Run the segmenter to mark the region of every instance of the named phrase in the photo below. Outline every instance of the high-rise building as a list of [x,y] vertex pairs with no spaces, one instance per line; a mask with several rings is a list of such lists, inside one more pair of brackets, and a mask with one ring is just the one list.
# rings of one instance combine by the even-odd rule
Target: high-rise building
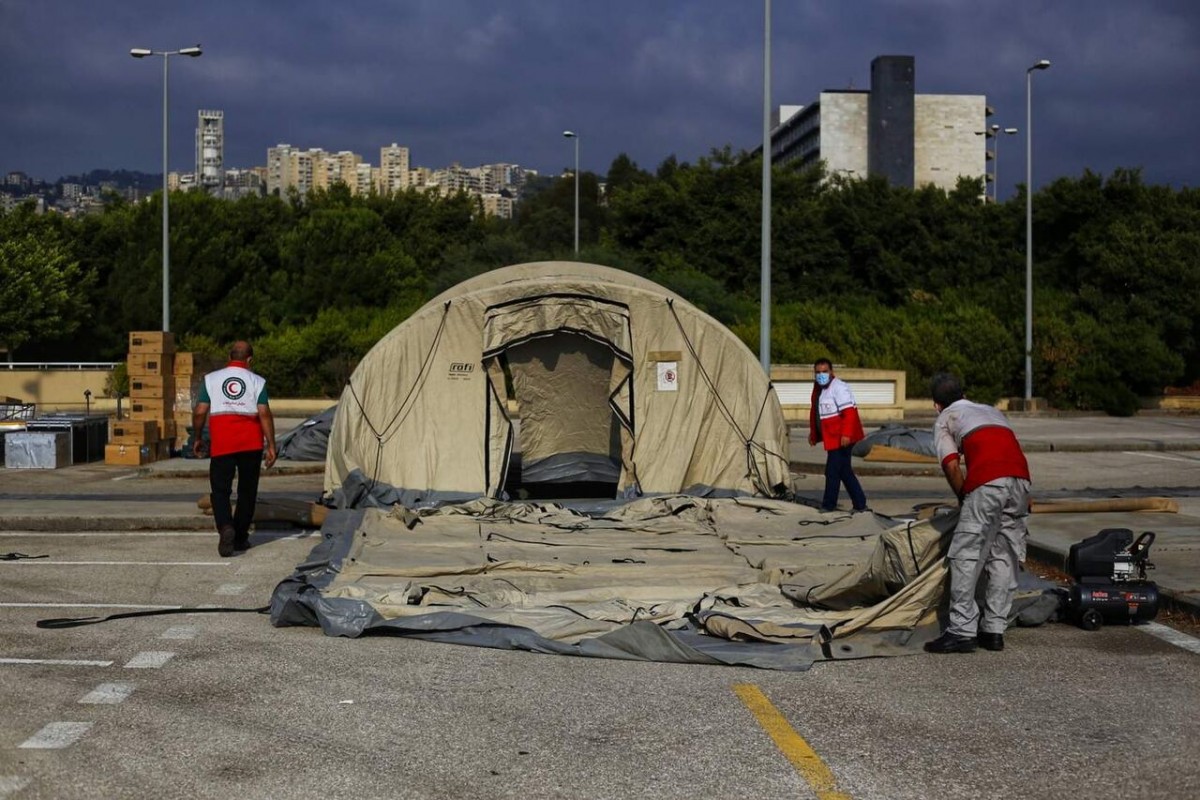
[[195,185],[206,191],[219,192],[223,184],[224,167],[223,162],[224,141],[223,128],[223,111],[215,110],[199,110],[198,115],[198,123],[196,131]]
[[409,187],[409,149],[394,143],[389,146],[382,147],[380,151],[379,182],[378,188],[381,194],[403,191]]
[[870,90],[828,90],[820,93],[816,102],[806,106],[781,106],[778,123],[770,135],[772,164],[798,163],[802,168],[824,160],[827,173],[855,179],[873,175],[885,177],[893,185],[912,188],[930,184],[946,190],[954,189],[960,176],[986,181],[986,136],[982,136],[990,110],[983,95],[927,95],[915,93],[915,59],[910,56],[880,56],[872,61]]
[[286,181],[291,155],[296,150],[289,144],[282,143],[268,149],[266,170],[267,174],[266,181],[267,195],[277,194],[283,195],[287,186]]

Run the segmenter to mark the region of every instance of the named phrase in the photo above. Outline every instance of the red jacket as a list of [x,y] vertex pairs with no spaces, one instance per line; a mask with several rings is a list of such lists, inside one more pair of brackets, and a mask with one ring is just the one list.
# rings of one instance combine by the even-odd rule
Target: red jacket
[[841,448],[841,436],[848,436],[850,445],[866,437],[858,411],[856,400],[851,389],[844,381],[835,377],[827,387],[814,386],[810,410],[810,441],[815,439],[818,433],[826,451]]

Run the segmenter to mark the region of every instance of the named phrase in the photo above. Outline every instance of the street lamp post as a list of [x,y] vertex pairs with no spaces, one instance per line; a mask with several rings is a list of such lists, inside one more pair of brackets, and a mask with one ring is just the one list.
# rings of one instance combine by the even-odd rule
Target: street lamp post
[[199,57],[202,53],[201,46],[197,45],[173,51],[154,51],[142,48],[130,49],[130,55],[135,58],[143,58],[160,54],[163,58],[163,102],[162,171],[162,276],[163,285],[162,292],[162,331],[170,331],[169,296],[169,246],[168,131],[168,110],[169,106],[168,73],[169,56],[180,55],[191,57]]
[[771,238],[772,156],[770,130],[771,90],[771,0],[764,0],[764,52],[763,73],[762,170],[761,254],[760,275],[760,363],[769,380],[771,359],[770,348],[771,307]]
[[993,202],[998,203],[999,177],[998,169],[999,155],[999,143],[1000,139],[999,134],[1002,132],[1007,135],[1014,135],[1018,133],[1018,129],[1014,127],[1010,127],[1001,129],[999,125],[993,124],[991,127],[993,136],[995,139],[993,157]]
[[1032,76],[1035,71],[1044,70],[1050,67],[1050,61],[1043,58],[1027,69],[1027,84],[1026,88],[1027,110],[1026,141],[1027,148],[1026,169],[1026,312],[1025,339],[1025,399],[1028,406],[1032,398],[1032,331],[1033,311],[1032,294],[1033,290],[1032,273],[1032,248],[1033,244],[1032,225],[1032,200],[1033,194],[1032,177]]
[[574,253],[577,259],[579,255],[579,229],[580,225],[579,216],[579,134],[568,130],[563,132],[564,137],[574,140]]

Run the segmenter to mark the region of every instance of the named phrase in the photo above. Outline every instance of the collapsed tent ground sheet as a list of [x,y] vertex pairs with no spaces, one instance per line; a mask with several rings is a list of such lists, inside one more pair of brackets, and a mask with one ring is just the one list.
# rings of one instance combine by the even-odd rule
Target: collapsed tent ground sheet
[[818,660],[912,653],[938,632],[937,616],[943,593],[945,545],[956,515],[900,523],[870,514],[822,514],[810,507],[782,501],[669,496],[641,500],[586,514],[556,505],[482,500],[417,512],[402,507],[333,512],[325,524],[323,542],[272,597],[272,622],[277,625],[320,625],[328,635],[352,636],[382,632],[450,642],[588,656],[801,669]]

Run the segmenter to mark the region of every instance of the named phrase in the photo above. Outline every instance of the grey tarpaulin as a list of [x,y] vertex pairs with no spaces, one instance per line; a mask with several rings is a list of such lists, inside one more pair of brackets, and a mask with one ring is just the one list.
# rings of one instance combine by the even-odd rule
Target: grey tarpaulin
[[[583,512],[551,503],[509,503],[484,498],[434,509],[366,508],[331,512],[323,528],[323,540],[272,596],[271,619],[276,626],[317,625],[328,635],[355,637],[372,632],[385,632],[436,641],[584,656],[804,670],[815,661],[912,653],[936,634],[945,578],[945,546],[956,512],[926,521],[897,521],[869,514],[823,515],[809,507],[783,501],[747,498],[715,499],[672,494]],[[1026,612],[1025,624],[1043,620],[1055,608],[1039,586],[1022,593],[1013,615]]]
[[297,427],[276,438],[278,458],[288,460],[312,462],[322,462],[326,460],[329,435],[337,409],[336,404],[316,415],[308,418]]
[[889,424],[869,433],[853,446],[852,455],[859,457],[866,457],[874,446],[879,445],[907,451],[916,455],[937,458],[931,430],[909,428],[903,425]]

